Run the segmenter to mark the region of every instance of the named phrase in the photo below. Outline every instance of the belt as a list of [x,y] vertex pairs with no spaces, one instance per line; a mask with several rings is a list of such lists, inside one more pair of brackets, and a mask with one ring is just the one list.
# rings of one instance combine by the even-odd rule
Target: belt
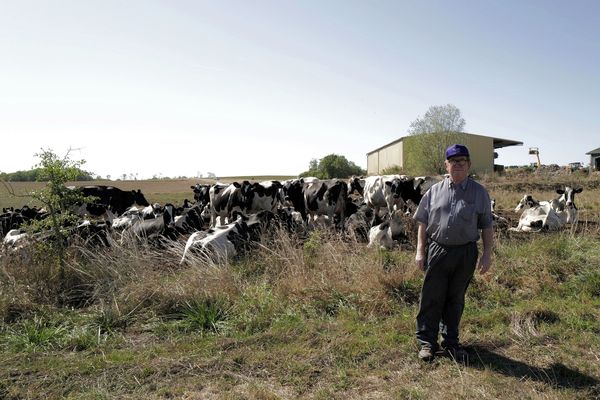
[[432,239],[429,239],[429,243],[434,243],[439,246],[445,249],[453,249],[463,247],[473,244],[477,242],[473,242],[473,241],[462,244],[456,245],[447,245],[436,241]]

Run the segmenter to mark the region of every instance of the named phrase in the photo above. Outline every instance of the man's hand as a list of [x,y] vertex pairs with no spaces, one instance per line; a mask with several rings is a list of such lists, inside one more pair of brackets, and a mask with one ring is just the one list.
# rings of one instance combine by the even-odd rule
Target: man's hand
[[415,259],[417,267],[422,271],[425,271],[426,235],[426,225],[420,222],[419,221],[418,226],[416,255]]
[[422,271],[425,271],[425,255],[419,252],[417,252],[415,259],[417,267]]
[[479,261],[479,266],[480,274],[485,274],[491,267],[492,262],[491,259],[491,254],[484,252]]
[[479,261],[480,274],[485,274],[491,267],[492,262],[491,257],[493,245],[493,230],[490,226],[490,228],[482,229],[483,251],[482,255]]

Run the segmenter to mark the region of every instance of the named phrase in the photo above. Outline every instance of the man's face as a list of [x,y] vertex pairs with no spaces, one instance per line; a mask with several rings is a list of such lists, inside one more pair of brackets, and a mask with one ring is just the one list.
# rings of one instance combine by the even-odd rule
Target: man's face
[[465,179],[468,175],[470,169],[471,163],[469,158],[464,156],[458,156],[456,157],[452,157],[445,161],[445,166],[446,170],[454,182],[460,182]]

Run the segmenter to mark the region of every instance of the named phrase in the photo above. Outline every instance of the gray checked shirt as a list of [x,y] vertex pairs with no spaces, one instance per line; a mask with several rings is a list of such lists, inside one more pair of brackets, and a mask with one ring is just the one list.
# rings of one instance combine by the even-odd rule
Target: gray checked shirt
[[461,245],[476,241],[480,238],[479,230],[492,227],[493,222],[489,195],[486,189],[470,177],[457,185],[452,182],[448,176],[443,181],[436,183],[424,195],[413,217],[417,221],[425,224],[427,237],[443,245]]

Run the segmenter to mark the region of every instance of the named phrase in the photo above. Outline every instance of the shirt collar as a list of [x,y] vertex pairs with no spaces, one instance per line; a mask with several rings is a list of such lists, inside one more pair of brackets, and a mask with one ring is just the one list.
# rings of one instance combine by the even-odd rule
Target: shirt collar
[[[470,178],[468,177],[467,177],[458,185],[462,190],[466,190],[468,183],[468,182]],[[448,184],[448,188],[453,188],[456,186],[448,176],[447,178]]]

